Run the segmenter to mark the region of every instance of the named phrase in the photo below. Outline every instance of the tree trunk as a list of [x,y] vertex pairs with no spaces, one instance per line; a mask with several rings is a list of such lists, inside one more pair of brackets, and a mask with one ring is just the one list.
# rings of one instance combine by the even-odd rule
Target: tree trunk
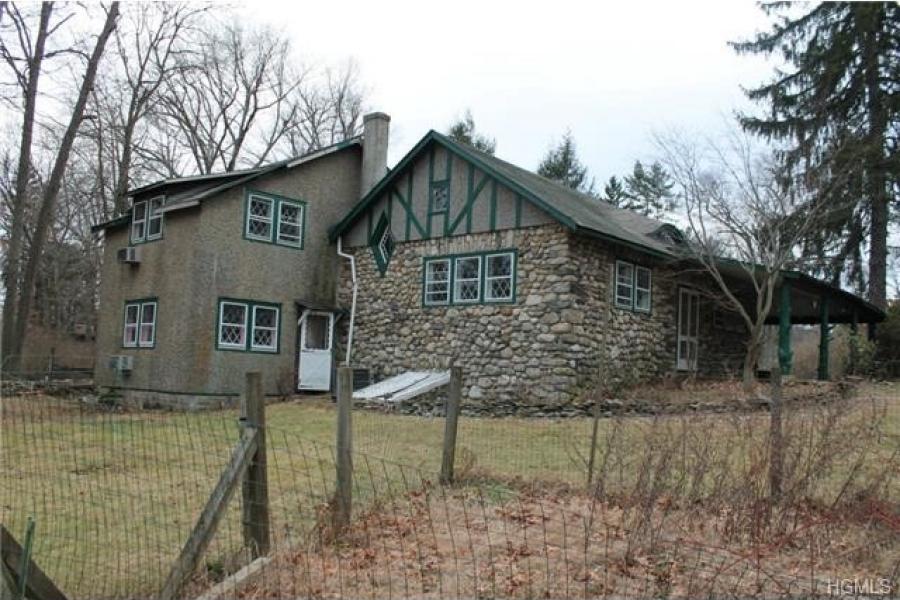
[[98,38],[89,60],[79,94],[44,192],[32,243],[31,253],[29,257],[19,298],[18,317],[9,349],[13,354],[20,354],[24,339],[37,273],[62,181],[68,162],[69,157],[96,75],[106,44],[114,29],[119,12],[119,2],[113,2],[110,6],[104,26]]
[[15,196],[12,200],[11,229],[4,276],[5,294],[2,328],[2,348],[7,361],[6,366],[11,370],[17,370],[20,362],[21,342],[13,337],[18,328],[18,320],[27,321],[27,314],[22,314],[19,309],[21,294],[19,283],[22,259],[22,251],[25,229],[25,208],[28,197],[31,168],[31,152],[38,86],[44,52],[53,6],[51,1],[42,4],[39,26],[30,63],[27,68],[27,83],[24,92],[24,113],[17,171]]
[[754,336],[754,339],[748,342],[747,349],[744,360],[742,376],[742,382],[744,391],[749,395],[754,389],[754,385],[756,381],[756,376],[757,366],[760,354],[761,347],[758,336]]
[[866,63],[866,80],[869,120],[869,134],[868,138],[869,162],[868,192],[870,204],[871,236],[869,263],[869,298],[871,302],[882,309],[886,308],[887,253],[889,198],[887,191],[885,168],[885,155],[887,124],[887,114],[885,108],[886,99],[881,89],[879,56],[886,52],[882,38],[888,37],[885,31],[886,7],[879,4],[870,7],[871,21],[866,24],[868,31],[868,38],[864,52],[864,59]]

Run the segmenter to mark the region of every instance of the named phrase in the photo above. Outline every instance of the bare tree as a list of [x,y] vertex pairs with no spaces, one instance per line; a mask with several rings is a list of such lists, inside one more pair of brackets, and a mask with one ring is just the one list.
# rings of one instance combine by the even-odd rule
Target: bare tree
[[755,152],[748,137],[735,134],[725,148],[711,141],[698,144],[675,134],[657,136],[656,142],[666,165],[684,202],[691,242],[687,245],[686,258],[695,263],[716,282],[722,302],[741,317],[748,331],[743,369],[743,381],[748,392],[755,381],[756,367],[762,350],[766,320],[772,311],[776,290],[785,270],[800,266],[798,251],[802,242],[827,218],[827,214],[840,208],[810,202],[809,183],[803,173],[790,173],[769,154]]
[[11,359],[9,367],[14,370],[21,352],[39,265],[72,148],[74,144],[106,45],[113,32],[119,12],[119,2],[112,2],[106,12],[106,19],[87,62],[77,98],[58,148],[49,177],[42,191],[41,202],[35,229],[13,320],[14,326],[5,349]]

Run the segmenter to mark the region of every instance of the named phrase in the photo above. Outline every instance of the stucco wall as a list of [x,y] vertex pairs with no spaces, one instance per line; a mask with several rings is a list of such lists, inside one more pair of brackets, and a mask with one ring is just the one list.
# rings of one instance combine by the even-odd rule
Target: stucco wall
[[[327,230],[359,200],[360,149],[353,147],[313,162],[269,175],[205,201],[200,207],[166,214],[163,239],[141,245],[142,261],[136,268],[116,262],[115,252],[127,244],[127,228],[107,233],[102,275],[96,377],[99,385],[201,396],[232,398],[242,390],[245,371],[261,370],[267,395],[293,390],[296,362],[297,300],[333,305],[337,265],[334,246],[328,243]],[[224,297],[281,304],[281,328],[278,354],[216,350],[215,339],[218,299]],[[304,248],[297,249],[246,240],[243,236],[245,192],[249,188],[307,202]],[[154,349],[125,349],[121,347],[124,303],[128,300],[153,296],[158,298],[157,342]],[[107,365],[110,354],[134,354],[135,370],[120,382]]]

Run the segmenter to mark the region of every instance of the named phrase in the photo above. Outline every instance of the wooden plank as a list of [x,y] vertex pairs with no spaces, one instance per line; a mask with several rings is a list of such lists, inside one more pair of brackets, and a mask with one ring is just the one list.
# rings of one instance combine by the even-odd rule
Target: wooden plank
[[[16,590],[20,579],[24,551],[12,534],[8,531],[4,525],[0,525],[0,566],[3,578],[10,590]],[[36,600],[67,600],[65,596],[33,560],[29,559],[26,587],[26,597]]]
[[337,424],[336,441],[336,486],[333,507],[333,528],[336,535],[340,533],[350,524],[352,500],[352,369],[348,367],[339,367],[338,372]]
[[270,547],[270,526],[265,427],[265,406],[263,394],[261,372],[246,372],[245,392],[241,407],[244,427],[251,427],[257,430],[257,448],[251,459],[242,481],[242,527],[244,543],[251,551],[251,557],[256,558],[268,554]]
[[446,484],[452,483],[454,479],[455,452],[461,399],[462,379],[462,368],[454,365],[450,370],[450,377],[446,407],[445,425],[442,460],[440,479],[441,483]]
[[208,546],[226,508],[228,503],[257,448],[257,429],[247,427],[242,433],[242,437],[234,450],[228,465],[220,478],[179,556],[172,568],[159,596],[160,600],[172,600],[177,597],[186,580],[195,570],[203,553]]

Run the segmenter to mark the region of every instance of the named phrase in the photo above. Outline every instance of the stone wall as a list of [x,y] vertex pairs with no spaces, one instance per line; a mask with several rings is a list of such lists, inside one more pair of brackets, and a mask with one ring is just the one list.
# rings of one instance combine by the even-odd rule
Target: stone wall
[[[464,368],[464,406],[473,414],[544,414],[579,410],[593,401],[592,392],[600,387],[608,395],[618,386],[655,380],[675,372],[677,292],[680,285],[704,286],[703,280],[692,281],[681,275],[671,264],[569,232],[558,224],[411,242],[398,243],[388,268],[382,277],[368,246],[351,250],[356,257],[359,283],[352,363],[370,369],[376,380],[410,369],[445,368],[453,362]],[[516,303],[503,305],[424,307],[422,301],[423,257],[512,248],[518,251]],[[616,308],[612,298],[613,265],[618,258],[652,268],[652,305],[650,314]],[[740,336],[713,328],[711,301],[702,300],[699,374],[723,372],[723,358],[741,354]],[[347,265],[343,262],[338,294],[340,306],[349,306],[352,287]],[[342,332],[342,347],[346,342],[346,330]]]

